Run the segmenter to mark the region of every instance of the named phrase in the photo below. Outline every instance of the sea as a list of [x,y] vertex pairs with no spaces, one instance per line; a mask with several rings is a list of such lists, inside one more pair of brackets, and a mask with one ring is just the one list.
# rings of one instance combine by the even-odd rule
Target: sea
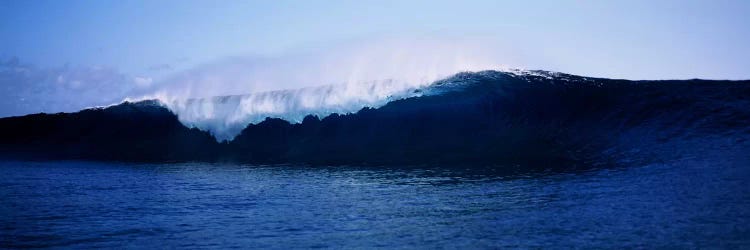
[[522,248],[750,248],[750,169],[743,160],[684,158],[675,161],[628,167],[608,167],[571,171],[538,171],[509,173],[502,167],[420,167],[249,165],[194,163],[148,164],[60,161],[0,161],[0,248],[76,248],[156,249],[173,248],[260,248],[283,249],[316,248],[453,249]]

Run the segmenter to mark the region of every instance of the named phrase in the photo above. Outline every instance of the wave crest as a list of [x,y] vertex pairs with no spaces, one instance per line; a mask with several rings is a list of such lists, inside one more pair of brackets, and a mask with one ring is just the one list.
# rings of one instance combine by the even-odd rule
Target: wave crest
[[237,95],[205,98],[183,99],[170,98],[163,96],[158,99],[175,113],[183,124],[211,132],[220,141],[233,139],[237,135],[249,124],[260,122],[266,118],[278,118],[297,123],[302,121],[305,116],[312,115],[324,117],[334,113],[342,114],[355,112],[365,107],[379,107],[393,100],[421,95],[419,90],[425,84],[411,84],[390,80],[384,81],[375,81],[356,84],[330,85],[289,90],[262,92],[243,95]]

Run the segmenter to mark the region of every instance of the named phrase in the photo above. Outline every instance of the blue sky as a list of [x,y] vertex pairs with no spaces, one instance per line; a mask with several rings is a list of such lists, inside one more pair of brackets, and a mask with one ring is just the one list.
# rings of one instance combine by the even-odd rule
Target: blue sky
[[[216,69],[229,59],[244,58],[284,58],[275,61],[295,61],[295,54],[317,55],[329,54],[341,47],[375,47],[385,38],[408,42],[410,47],[425,47],[421,43],[453,43],[459,39],[466,46],[483,46],[483,55],[504,66],[551,70],[591,76],[636,79],[708,78],[717,79],[750,79],[750,1],[421,1],[58,1],[0,1],[0,61],[5,66],[1,80],[7,92],[0,115],[56,110],[60,103],[71,104],[66,110],[88,105],[99,105],[129,95],[143,86],[185,78],[184,72],[195,72],[208,65]],[[453,47],[431,46],[445,51]],[[114,92],[111,96],[104,96],[99,92]],[[37,101],[47,97],[48,105]],[[433,54],[426,52],[413,56]]]

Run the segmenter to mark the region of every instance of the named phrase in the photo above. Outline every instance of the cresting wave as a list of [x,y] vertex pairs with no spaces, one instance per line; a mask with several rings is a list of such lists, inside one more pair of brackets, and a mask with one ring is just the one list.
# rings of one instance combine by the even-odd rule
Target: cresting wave
[[365,107],[379,108],[390,101],[423,95],[427,87],[458,72],[505,68],[505,64],[499,62],[497,58],[505,58],[506,54],[497,52],[496,47],[477,41],[461,39],[436,39],[425,37],[393,37],[380,39],[347,43],[328,48],[319,48],[269,57],[248,55],[223,59],[170,75],[155,82],[152,89],[131,96],[148,95],[144,99],[158,99],[177,115],[184,125],[211,132],[219,141],[230,140],[240,133],[248,124],[257,124],[267,117],[278,118],[295,123],[301,122],[306,115],[315,115],[321,118],[334,113],[345,114],[355,112]]
[[[365,107],[378,108],[392,101],[412,97],[434,94],[449,90],[445,83],[455,81],[454,76],[431,82],[422,81],[388,80],[373,81],[347,84],[328,85],[287,90],[270,91],[238,95],[183,99],[162,95],[156,98],[174,113],[184,125],[210,132],[219,141],[229,141],[239,134],[247,125],[260,123],[267,118],[278,118],[294,123],[300,123],[306,116],[311,115],[323,118],[334,113],[341,114],[355,113]],[[537,76],[550,78],[558,74],[554,72],[513,69],[504,69],[496,72],[508,73],[519,76]]]
[[[0,157],[105,160],[151,162],[195,161],[270,164],[299,163],[317,165],[400,165],[495,166],[503,170],[562,169],[583,169],[601,166],[634,166],[696,157],[706,160],[728,159],[741,164],[750,162],[750,81],[679,80],[661,81],[634,81],[585,77],[544,71],[484,71],[472,73],[461,73],[423,87],[388,89],[388,84],[363,85],[380,91],[363,88],[356,91],[383,95],[357,95],[353,89],[331,86],[185,101],[183,110],[175,112],[160,100],[144,100],[72,113],[40,114],[0,119]],[[219,141],[209,133],[211,126],[228,131],[241,131],[231,140]],[[193,126],[185,126],[185,111],[205,119]],[[377,108],[357,108],[383,104]]]
[[206,98],[178,99],[163,98],[159,100],[176,114],[181,122],[189,127],[194,127],[210,132],[220,141],[233,139],[244,128],[248,125],[263,121],[266,117],[283,119],[295,123],[301,122],[305,116],[310,115],[324,117],[334,113],[344,114],[355,112],[365,107],[379,107],[390,101],[407,97],[418,96],[421,92],[417,91],[421,86],[401,83],[390,80],[385,81],[376,81],[358,84],[331,85],[290,90],[284,90],[237,95]]

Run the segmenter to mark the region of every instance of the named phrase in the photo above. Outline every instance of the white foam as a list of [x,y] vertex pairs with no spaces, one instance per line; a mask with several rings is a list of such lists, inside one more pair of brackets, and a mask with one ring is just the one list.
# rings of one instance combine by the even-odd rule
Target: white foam
[[240,133],[248,124],[262,122],[266,117],[279,118],[292,122],[300,122],[308,115],[315,115],[322,118],[334,113],[342,114],[355,112],[365,107],[379,107],[392,100],[420,95],[415,90],[420,87],[391,81],[381,81],[356,84],[331,85],[290,90],[263,92],[241,95],[208,98],[188,99],[160,99],[167,107],[175,113],[183,124],[210,132],[219,140],[230,140]]

